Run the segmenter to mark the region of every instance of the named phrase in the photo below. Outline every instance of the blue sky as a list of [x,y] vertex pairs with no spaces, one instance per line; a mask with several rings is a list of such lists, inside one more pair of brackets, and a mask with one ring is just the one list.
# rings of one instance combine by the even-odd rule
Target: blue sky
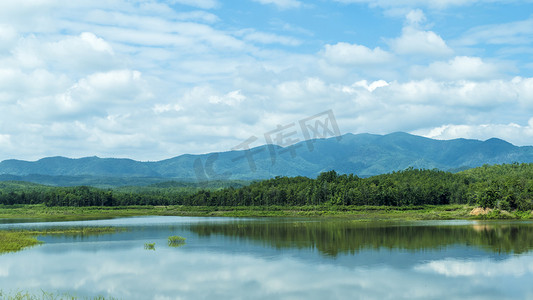
[[288,0],[174,0],[170,1],[128,0],[97,1],[35,0],[9,0],[0,2],[0,160],[12,158],[33,160],[48,156],[79,157],[97,155],[103,157],[127,157],[142,160],[158,160],[182,154],[230,150],[252,136],[258,137],[252,146],[265,144],[264,133],[331,109],[342,133],[387,133],[402,131],[439,139],[465,138],[484,139],[498,137],[519,145],[533,145],[533,1],[505,0],[330,0],[310,1]]

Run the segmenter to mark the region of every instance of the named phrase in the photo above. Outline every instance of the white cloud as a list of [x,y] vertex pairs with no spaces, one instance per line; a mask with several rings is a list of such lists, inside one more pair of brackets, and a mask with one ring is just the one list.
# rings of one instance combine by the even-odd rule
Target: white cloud
[[367,80],[363,80],[355,83],[352,85],[355,86],[362,87],[366,89],[370,92],[372,92],[378,88],[383,87],[385,87],[389,85],[386,81],[382,80],[375,81],[370,84],[368,84]]
[[153,111],[157,114],[159,114],[167,112],[178,112],[182,110],[183,108],[178,104],[157,104],[153,107]]
[[[94,117],[100,117],[112,113],[117,109],[124,112],[130,109],[136,109],[134,105],[151,98],[151,93],[147,90],[145,82],[138,71],[124,70],[113,70],[108,72],[91,74],[68,87],[63,87],[64,91],[53,93],[49,92],[33,96],[27,94],[25,99],[17,102],[17,111],[13,117],[47,124],[55,122],[70,122],[74,120],[90,120]],[[48,78],[45,83],[54,79]]]
[[172,3],[187,5],[201,8],[206,9],[210,9],[215,8],[219,6],[219,4],[217,0],[171,0]]
[[16,30],[12,27],[7,25],[4,25],[0,24],[0,55],[3,51],[7,51],[11,49],[11,48],[15,43],[17,38],[17,34]]
[[433,102],[432,105],[454,107],[458,109],[462,107],[468,107],[472,109],[481,109],[488,110],[503,105],[521,105],[520,99],[524,96],[523,84],[517,84],[510,80],[495,80],[478,82],[462,80],[456,81],[439,81],[431,79],[424,79],[422,80],[412,80],[404,83],[396,82],[391,82],[389,86],[390,92],[395,96],[390,98],[398,103],[407,102]]
[[318,78],[309,78],[299,81],[287,81],[282,83],[277,86],[276,90],[276,94],[280,96],[280,99],[303,99],[314,96],[327,94],[328,88],[322,80]]
[[[6,147],[10,145],[11,143],[11,136],[7,134],[0,134],[0,143],[1,147]],[[1,277],[1,273],[0,275]]]
[[114,98],[118,96],[118,98],[128,98],[132,95],[138,95],[138,88],[134,88],[140,86],[141,74],[139,71],[123,70],[114,70],[106,73],[96,73],[89,76],[85,79],[83,79],[73,88],[80,88],[84,90],[83,94],[86,94],[90,90],[94,90],[100,92],[102,98]]
[[360,3],[367,4],[372,7],[394,8],[399,7],[413,7],[422,6],[434,9],[442,9],[453,6],[460,6],[471,5],[475,3],[482,2],[495,2],[491,0],[486,1],[480,0],[435,0],[431,1],[423,0],[334,0],[341,3]]
[[408,12],[407,16],[406,14],[406,19],[409,24],[413,25],[417,25],[425,22],[426,21],[426,17],[422,10],[418,9],[416,9]]
[[103,39],[99,38],[92,33],[88,32],[85,32],[80,35],[80,39],[88,44],[96,51],[102,52],[106,52],[110,54],[113,54],[113,50],[111,46],[106,42]]
[[517,91],[517,95],[523,107],[527,109],[533,109],[533,101],[530,100],[533,99],[533,78],[526,78],[516,77],[511,81],[515,87]]
[[188,12],[180,13],[176,14],[176,19],[182,21],[201,21],[209,23],[214,23],[220,20],[219,17],[211,13],[208,13],[204,11],[191,11],[193,12]]
[[287,46],[299,46],[302,42],[295,38],[285,36],[281,36],[276,34],[262,32],[258,32],[252,31],[253,32],[248,32],[244,35],[244,39],[251,42],[263,44],[279,44]]
[[460,125],[450,124],[439,126],[434,128],[424,129],[413,131],[414,134],[418,134],[427,137],[437,139],[443,139],[470,138],[484,140],[495,137],[507,140],[507,141],[516,145],[531,145],[531,140],[533,140],[533,118],[531,118],[526,125],[520,125],[515,123],[503,124],[490,124],[468,125]]
[[412,68],[412,74],[416,77],[450,80],[465,80],[488,79],[496,78],[500,77],[500,74],[505,68],[492,63],[486,63],[481,58],[477,57],[458,56],[446,62],[439,61],[431,63],[430,65],[426,67],[416,66]]
[[469,30],[460,38],[455,42],[459,45],[464,45],[469,46],[481,44],[512,45],[530,45],[533,41],[533,17],[528,18],[530,19],[525,20],[493,25],[486,25],[475,27]]
[[371,49],[361,45],[345,43],[346,42],[340,42],[334,45],[326,44],[323,53],[324,57],[333,63],[338,64],[362,65],[373,64],[380,64],[388,62],[392,59],[392,55],[378,47]]
[[[290,11],[268,17],[266,24],[250,23],[227,12],[235,12],[235,6],[217,1],[178,1],[170,4],[158,1],[76,1],[50,0],[46,1],[0,1],[0,125],[3,144],[9,139],[12,148],[0,148],[0,158],[36,158],[53,155],[129,156],[138,159],[163,159],[184,153],[228,150],[252,135],[260,136],[280,124],[286,124],[331,108],[335,113],[344,132],[366,132],[383,133],[424,129],[424,134],[443,126],[471,126],[468,137],[484,137],[486,131],[482,125],[492,126],[508,139],[525,143],[527,123],[533,108],[533,78],[527,73],[518,73],[530,66],[496,58],[468,49],[450,47],[523,40],[521,54],[529,54],[530,20],[473,29],[457,39],[428,25],[435,21],[433,8],[468,5],[471,1],[358,1],[387,9],[397,9],[406,18],[401,36],[376,36],[367,40],[358,35],[348,38],[358,43],[339,42],[339,36],[346,38],[346,33],[324,34],[296,18],[289,24],[278,20]],[[284,9],[304,7],[315,13],[304,1],[264,1],[263,4]],[[489,40],[492,29],[497,39]]]
[[51,72],[61,72],[68,73],[75,76],[80,74],[84,75],[90,72],[101,70],[106,70],[115,67],[119,64],[119,60],[115,57],[113,49],[109,43],[93,34],[94,33],[84,32],[77,36],[67,36],[59,40],[53,41],[44,41],[34,36],[22,37],[11,50],[11,57],[5,55],[4,65],[9,65],[14,68],[18,68],[26,70],[45,69]]
[[72,82],[65,76],[54,74],[44,69],[36,69],[32,71],[24,71],[12,68],[0,68],[0,89],[4,94],[3,102],[13,102],[22,101],[26,97],[35,97],[44,96],[62,91],[64,89]]
[[439,56],[447,56],[453,54],[453,51],[439,35],[432,31],[428,31],[420,30],[410,26],[408,26],[403,28],[401,36],[390,41],[390,45],[395,52],[402,55],[412,55]]
[[263,4],[270,4],[274,5],[280,9],[289,9],[298,8],[303,6],[303,2],[296,0],[252,0],[254,1]]
[[220,97],[221,96],[210,96],[209,98],[209,102],[211,103],[218,104],[220,103],[225,104],[231,106],[235,106],[241,102],[246,100],[246,96],[242,95],[241,91],[239,90],[235,90],[237,91],[232,91]]

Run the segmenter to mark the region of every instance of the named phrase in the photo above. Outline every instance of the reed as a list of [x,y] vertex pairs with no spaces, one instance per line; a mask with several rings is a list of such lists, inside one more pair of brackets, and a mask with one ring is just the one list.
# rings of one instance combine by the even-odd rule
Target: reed
[[106,227],[73,227],[69,228],[63,228],[36,230],[0,230],[0,254],[20,251],[26,248],[32,247],[44,243],[37,239],[38,236],[49,235],[63,235],[79,237],[104,234],[114,233],[119,230],[121,230],[120,228]]
[[179,236],[170,236],[168,239],[168,245],[171,247],[178,247],[184,245],[185,243],[186,238]]
[[145,243],[144,245],[144,249],[149,250],[154,250],[155,252],[155,243]]

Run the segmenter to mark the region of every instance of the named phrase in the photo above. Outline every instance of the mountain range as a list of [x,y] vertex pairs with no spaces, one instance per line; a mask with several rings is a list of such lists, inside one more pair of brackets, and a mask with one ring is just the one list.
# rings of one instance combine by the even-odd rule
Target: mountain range
[[304,141],[285,148],[274,145],[265,145],[248,150],[221,152],[196,155],[187,154],[164,160],[153,162],[145,162],[129,159],[88,157],[76,159],[61,157],[48,157],[37,161],[7,160],[0,162],[0,180],[20,180],[55,185],[98,185],[107,182],[111,187],[130,184],[139,185],[171,180],[182,181],[198,181],[238,179],[243,180],[263,179],[278,176],[299,176],[316,177],[320,172],[335,170],[340,173],[352,173],[362,177],[366,177],[405,169],[409,167],[428,169],[439,169],[453,172],[483,165],[519,162],[533,162],[533,146],[516,146],[503,140],[494,138],[483,141],[469,139],[437,140],[400,132],[385,135],[367,134],[347,134],[337,137]]

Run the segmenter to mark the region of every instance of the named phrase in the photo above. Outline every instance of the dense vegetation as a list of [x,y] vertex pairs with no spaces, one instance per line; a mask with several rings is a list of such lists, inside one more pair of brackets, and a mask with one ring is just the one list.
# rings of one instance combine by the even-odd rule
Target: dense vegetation
[[179,205],[202,206],[264,206],[279,205],[283,206],[326,205],[341,205],[407,206],[455,204],[475,204],[484,207],[526,211],[533,209],[533,164],[520,164],[516,163],[475,168],[455,174],[437,170],[422,170],[410,168],[403,171],[366,178],[360,178],[355,175],[340,175],[333,171],[321,173],[315,180],[305,177],[282,177],[256,182],[246,186],[222,188],[224,184],[203,188],[162,184],[145,188],[125,188],[113,190],[109,189],[105,190],[85,186],[75,187],[51,187],[18,183],[0,183],[0,204],[6,205],[21,204],[44,204],[48,206],[114,206],[137,205]]

